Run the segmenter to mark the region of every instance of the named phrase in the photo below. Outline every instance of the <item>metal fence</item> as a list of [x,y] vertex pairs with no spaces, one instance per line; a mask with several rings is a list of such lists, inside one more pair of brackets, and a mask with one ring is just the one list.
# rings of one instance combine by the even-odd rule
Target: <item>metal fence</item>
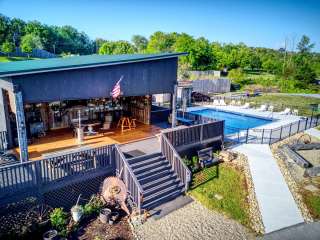
[[[264,128],[254,128],[242,129],[228,126],[224,126],[224,139],[236,143],[252,143],[271,144],[279,141],[289,137],[293,135],[306,130],[320,125],[320,116],[313,116],[309,117],[304,117],[299,120],[286,125],[281,126],[277,128],[268,129]],[[217,121],[215,118],[204,117],[200,115],[188,112],[184,113],[179,112],[178,115],[185,118],[192,120],[196,122],[203,122],[201,123]],[[216,128],[205,130],[206,134],[215,134]]]

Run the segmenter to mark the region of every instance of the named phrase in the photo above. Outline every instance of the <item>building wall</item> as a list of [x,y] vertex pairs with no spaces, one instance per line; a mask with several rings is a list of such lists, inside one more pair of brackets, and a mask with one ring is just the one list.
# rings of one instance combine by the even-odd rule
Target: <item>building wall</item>
[[132,63],[117,65],[92,68],[60,71],[25,75],[12,77],[12,83],[19,85],[23,93],[23,98],[25,103],[58,101],[62,100],[98,98],[109,97],[112,90],[117,81],[123,76],[121,83],[121,90],[124,96],[137,96],[162,93],[172,93],[174,89],[174,85],[177,80],[177,58],[169,58],[160,60]]

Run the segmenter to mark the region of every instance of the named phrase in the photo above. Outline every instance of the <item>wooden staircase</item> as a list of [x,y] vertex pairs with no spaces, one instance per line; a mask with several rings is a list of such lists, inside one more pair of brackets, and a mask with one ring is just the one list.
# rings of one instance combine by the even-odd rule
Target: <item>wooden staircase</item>
[[164,203],[174,199],[180,195],[185,191],[184,185],[177,176],[177,175],[172,169],[172,167],[168,160],[160,153],[155,153],[127,159],[129,165],[141,186],[143,194],[142,209],[150,210]]

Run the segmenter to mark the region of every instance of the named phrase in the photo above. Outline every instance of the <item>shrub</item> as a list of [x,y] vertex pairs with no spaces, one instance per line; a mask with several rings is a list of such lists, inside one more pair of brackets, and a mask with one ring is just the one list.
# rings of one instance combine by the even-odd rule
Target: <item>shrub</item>
[[56,208],[51,212],[50,216],[50,220],[51,224],[54,228],[60,232],[66,232],[67,221],[68,215],[67,213],[63,211],[63,208]]
[[83,210],[84,211],[84,215],[88,216],[92,214],[98,213],[102,208],[103,207],[103,203],[100,198],[96,195],[92,195],[90,201],[86,204],[84,205]]

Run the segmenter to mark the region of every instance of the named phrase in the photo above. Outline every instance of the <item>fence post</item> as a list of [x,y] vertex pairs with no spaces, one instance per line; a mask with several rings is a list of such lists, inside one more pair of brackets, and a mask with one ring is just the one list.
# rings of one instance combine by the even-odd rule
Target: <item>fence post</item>
[[280,134],[280,141],[282,137],[282,135],[283,125],[282,127],[281,125]]
[[248,140],[249,128],[247,128],[246,135],[246,143],[248,143]]
[[269,139],[269,146],[271,144],[272,130],[274,129],[271,129]]
[[291,132],[292,126],[293,123],[290,124],[289,133],[289,138],[291,136]]
[[311,120],[309,126],[310,129],[312,125],[313,116],[311,116]]
[[202,143],[203,139],[203,125],[202,123],[200,130],[200,143]]
[[261,144],[263,144],[264,133],[265,129],[262,130],[262,135]]
[[297,134],[300,130],[300,122],[301,120],[298,121],[298,125]]
[[304,130],[308,129],[307,128],[307,126],[309,118],[306,118],[306,121]]

